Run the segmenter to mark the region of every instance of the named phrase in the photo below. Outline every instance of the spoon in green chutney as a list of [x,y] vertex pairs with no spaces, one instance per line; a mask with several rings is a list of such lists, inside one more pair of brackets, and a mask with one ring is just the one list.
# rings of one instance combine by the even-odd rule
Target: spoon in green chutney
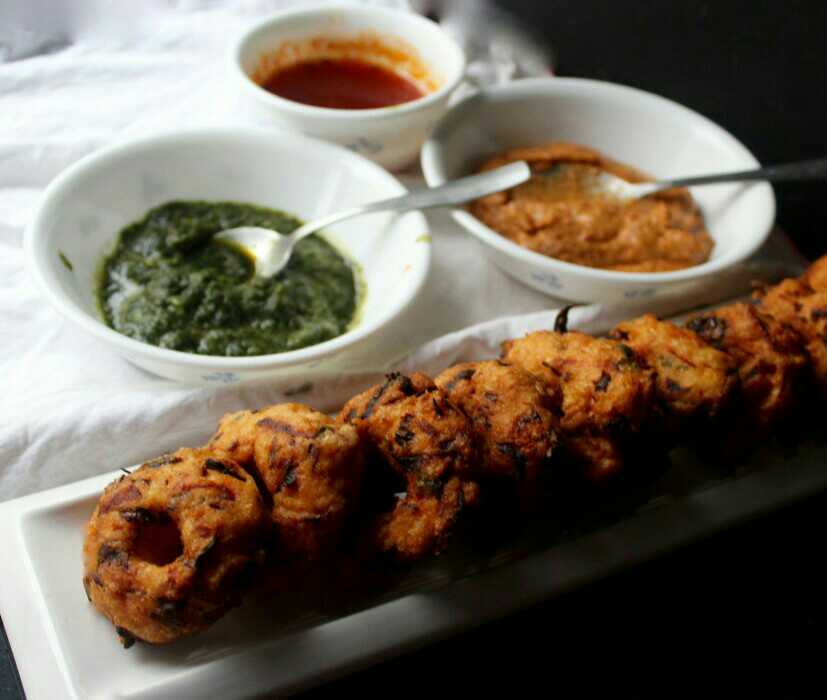
[[518,161],[489,171],[455,180],[437,187],[422,189],[396,197],[351,208],[322,217],[304,224],[290,233],[283,234],[262,227],[241,227],[224,230],[215,235],[215,239],[231,243],[244,249],[255,260],[255,275],[267,278],[276,274],[286,266],[297,243],[307,236],[340,221],[365,214],[380,212],[401,212],[462,204],[486,195],[505,190],[527,181],[531,176],[531,170],[525,161]]

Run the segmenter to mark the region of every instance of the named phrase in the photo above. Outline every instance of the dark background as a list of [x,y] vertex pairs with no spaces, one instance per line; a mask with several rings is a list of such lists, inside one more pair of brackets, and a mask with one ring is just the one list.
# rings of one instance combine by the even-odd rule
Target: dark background
[[[599,690],[615,697],[721,695],[793,698],[827,697],[823,662],[827,632],[827,576],[823,572],[826,555],[827,493],[803,503],[506,619],[319,688],[307,697],[334,697],[349,693],[471,697],[483,694],[589,696]],[[574,0],[501,0],[500,4],[528,22],[556,50],[558,75],[596,78],[628,84],[669,97],[699,111],[731,131],[766,164],[827,155],[827,3],[822,1]],[[776,186],[779,223],[811,258],[827,252],[827,183]],[[0,697],[17,698],[21,690],[4,638],[0,634]]]

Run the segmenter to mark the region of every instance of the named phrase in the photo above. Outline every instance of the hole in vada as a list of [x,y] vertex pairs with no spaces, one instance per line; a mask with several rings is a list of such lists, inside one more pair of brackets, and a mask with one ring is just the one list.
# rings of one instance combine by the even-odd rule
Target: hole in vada
[[161,566],[171,563],[183,553],[183,546],[178,528],[175,522],[166,513],[153,513],[153,517],[144,519],[137,526],[137,532],[133,543],[131,555],[148,563]]

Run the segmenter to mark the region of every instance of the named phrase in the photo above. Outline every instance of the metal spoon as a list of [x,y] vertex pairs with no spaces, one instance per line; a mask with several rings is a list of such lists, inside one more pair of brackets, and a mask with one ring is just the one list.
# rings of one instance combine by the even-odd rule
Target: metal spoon
[[[823,158],[742,171],[664,180],[653,182],[631,183],[607,172],[601,171],[588,176],[589,182],[587,187],[596,194],[606,194],[621,200],[630,200],[644,197],[665,189],[730,182],[762,180],[772,182],[819,179],[827,179],[827,158]],[[567,166],[562,163],[543,175],[549,179],[559,177]]]
[[262,277],[269,277],[278,273],[288,262],[295,246],[301,239],[331,224],[363,214],[388,211],[400,212],[460,204],[486,195],[513,187],[527,181],[531,176],[531,170],[523,160],[499,168],[453,181],[438,187],[420,190],[397,197],[372,203],[338,212],[304,224],[287,235],[259,227],[239,227],[222,231],[214,237],[218,240],[228,241],[247,250],[255,260],[255,273]]

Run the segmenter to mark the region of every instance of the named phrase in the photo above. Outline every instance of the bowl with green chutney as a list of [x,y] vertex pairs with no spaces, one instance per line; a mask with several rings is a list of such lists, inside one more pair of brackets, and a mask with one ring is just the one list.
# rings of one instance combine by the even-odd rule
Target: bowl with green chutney
[[230,383],[269,377],[296,377],[338,369],[345,358],[410,306],[425,281],[430,263],[430,239],[424,217],[416,211],[402,215],[372,214],[338,224],[302,240],[285,270],[270,278],[256,276],[252,260],[240,249],[213,239],[220,230],[241,226],[260,226],[287,233],[306,221],[331,212],[404,193],[404,187],[384,169],[343,148],[304,137],[257,129],[225,128],[170,132],[122,143],[94,153],[66,170],[49,186],[25,235],[28,265],[45,296],[61,314],[135,364],[168,379],[197,384]]

